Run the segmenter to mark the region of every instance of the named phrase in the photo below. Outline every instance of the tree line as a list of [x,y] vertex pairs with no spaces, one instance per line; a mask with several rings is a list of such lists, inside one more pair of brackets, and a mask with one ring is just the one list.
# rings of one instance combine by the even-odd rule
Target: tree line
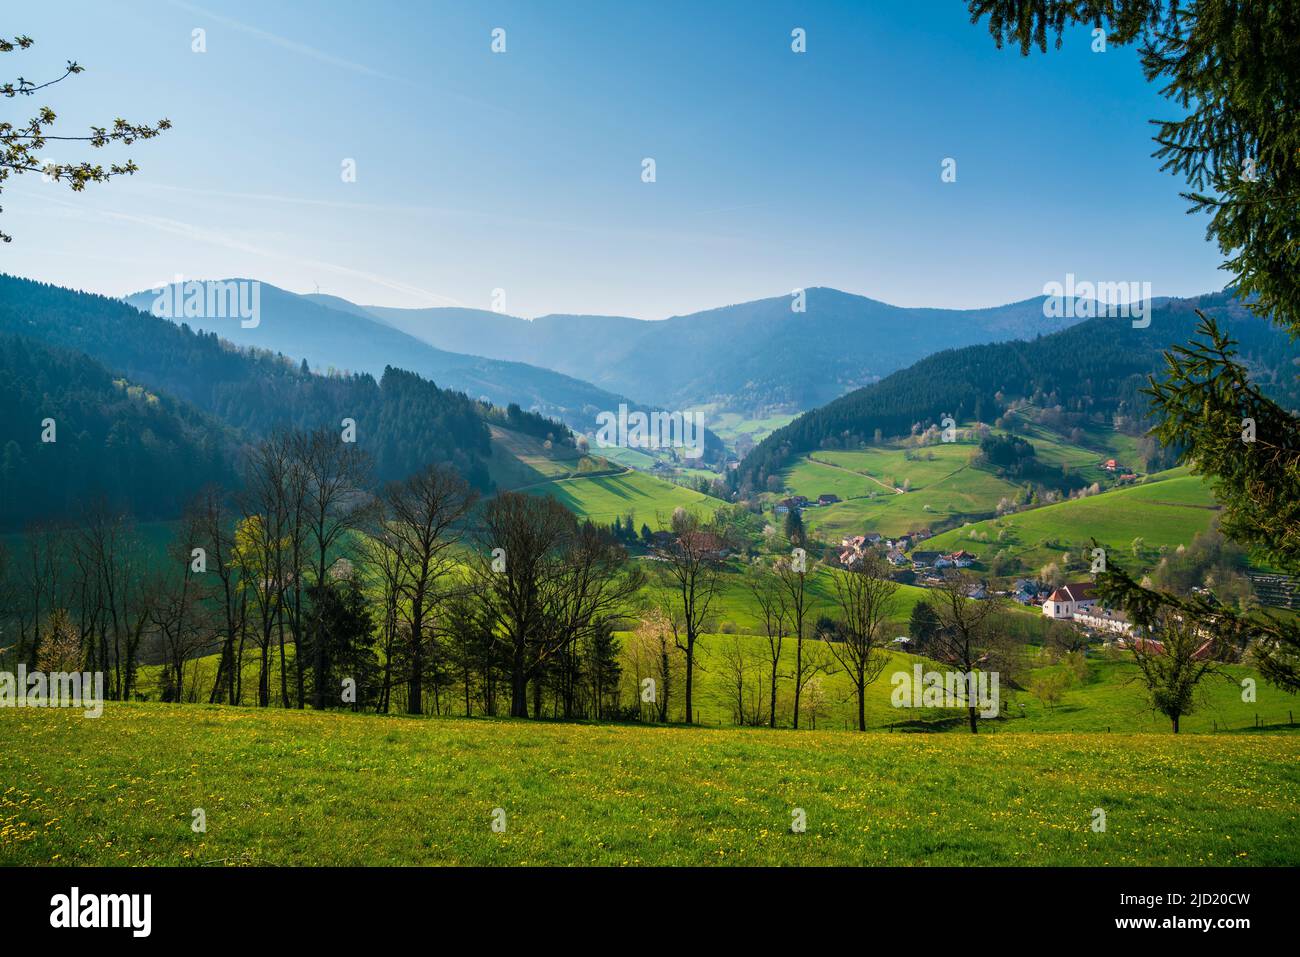
[[[110,698],[138,697],[144,656],[160,664],[160,698],[304,708],[347,707],[418,714],[451,709],[449,690],[459,684],[465,712],[527,714],[542,714],[543,701],[559,700],[564,717],[606,715],[617,683],[616,624],[644,582],[618,541],[550,499],[506,493],[482,503],[468,480],[446,465],[428,465],[402,480],[372,486],[372,457],[333,430],[279,431],[250,450],[235,489],[210,484],[189,502],[160,561],[129,512],[100,501],[72,524],[42,523],[29,526],[17,547],[0,556],[0,616],[9,657],[33,670],[104,670]],[[197,687],[200,656],[216,655],[216,671],[207,687]]]

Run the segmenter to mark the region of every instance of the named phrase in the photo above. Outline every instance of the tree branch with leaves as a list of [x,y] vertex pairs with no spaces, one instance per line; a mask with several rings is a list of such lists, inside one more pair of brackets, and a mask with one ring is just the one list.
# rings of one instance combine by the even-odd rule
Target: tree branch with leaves
[[[11,176],[37,172],[53,182],[65,182],[73,192],[82,192],[87,184],[104,182],[114,177],[134,174],[139,168],[132,159],[107,165],[89,162],[61,163],[44,160],[39,155],[50,142],[85,142],[92,148],[103,148],[114,142],[130,146],[138,140],[152,139],[172,126],[166,117],[151,125],[133,123],[119,117],[109,126],[92,126],[88,135],[72,136],[56,135],[49,131],[58,119],[53,109],[43,105],[33,117],[20,124],[0,120],[0,194]],[[21,76],[0,85],[0,96],[10,99],[33,96],[83,72],[85,68],[74,61],[68,61],[61,76],[44,82],[33,82]],[[35,41],[28,36],[20,35],[12,39],[0,37],[0,53],[30,50]],[[0,241],[10,242],[12,237],[0,230]]]

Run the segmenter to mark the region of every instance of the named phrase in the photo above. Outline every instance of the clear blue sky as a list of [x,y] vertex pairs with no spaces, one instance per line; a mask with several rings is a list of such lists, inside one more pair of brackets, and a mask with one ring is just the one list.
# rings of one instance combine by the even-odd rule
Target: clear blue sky
[[[1189,295],[1222,287],[1221,254],[1204,240],[1204,220],[1184,215],[1179,182],[1156,168],[1147,120],[1173,111],[1144,80],[1132,49],[1092,53],[1087,29],[1068,36],[1064,50],[1022,58],[1017,50],[998,50],[957,0],[874,0],[870,3],[614,3],[254,2],[250,0],[71,0],[13,8],[2,33],[28,33],[38,46],[1,57],[5,75],[47,79],[70,57],[88,70],[33,99],[0,101],[7,120],[49,104],[65,133],[121,115],[140,122],[169,116],[176,128],[153,142],[95,151],[95,158],[131,155],[142,172],[77,196],[31,175],[10,181],[2,199],[4,229],[16,238],[0,251],[3,271],[116,295],[171,279],[240,276],[390,306],[460,305],[487,308],[500,287],[509,313],[584,312],[658,318],[824,284],[901,305],[977,307],[1032,297],[1050,280],[1150,281],[1155,295]],[[66,162],[88,152],[52,143],[46,155]],[[506,29],[507,53],[491,53],[491,30]],[[957,183],[939,180],[944,157],[957,160]],[[641,182],[642,158],[656,159],[657,183]],[[807,30],[807,53],[789,49],[794,27]],[[207,53],[191,52],[191,30],[206,29]],[[344,159],[356,159],[357,182],[340,179]]]

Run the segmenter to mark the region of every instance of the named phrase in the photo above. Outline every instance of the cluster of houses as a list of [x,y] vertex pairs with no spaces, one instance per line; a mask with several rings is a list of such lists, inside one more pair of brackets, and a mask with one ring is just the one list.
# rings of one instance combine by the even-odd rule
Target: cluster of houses
[[948,553],[919,550],[912,552],[910,560],[911,565],[914,570],[958,568],[968,568],[972,566],[976,559],[975,555],[964,550]]
[[884,538],[880,533],[870,532],[860,535],[842,538],[839,556],[840,565],[851,568],[859,564],[864,554],[869,550],[884,549],[889,562],[896,567],[923,567],[914,565],[914,561],[905,554],[915,543],[929,537],[929,533],[924,531],[914,531],[898,537],[890,539]]

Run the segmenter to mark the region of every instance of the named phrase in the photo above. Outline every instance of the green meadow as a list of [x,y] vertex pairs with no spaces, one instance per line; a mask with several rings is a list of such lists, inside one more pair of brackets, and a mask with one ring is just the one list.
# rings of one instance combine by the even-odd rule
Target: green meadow
[[0,865],[975,865],[1300,865],[1300,739],[1292,735],[1001,734],[970,736],[603,725],[480,719],[429,719],[222,707],[110,703],[98,720],[71,710],[0,709],[0,738],[26,744],[0,750]]

